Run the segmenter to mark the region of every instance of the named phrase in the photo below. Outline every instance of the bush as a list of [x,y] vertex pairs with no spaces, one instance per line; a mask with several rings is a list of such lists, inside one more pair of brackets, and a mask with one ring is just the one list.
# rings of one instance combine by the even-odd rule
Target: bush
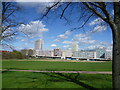
[[22,59],[27,57],[23,56],[21,52],[13,50],[15,51],[11,52],[2,52],[2,59]]

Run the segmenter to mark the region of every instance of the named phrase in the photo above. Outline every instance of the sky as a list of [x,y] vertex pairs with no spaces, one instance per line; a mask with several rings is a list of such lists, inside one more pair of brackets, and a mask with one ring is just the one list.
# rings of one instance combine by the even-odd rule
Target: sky
[[[66,23],[66,21],[57,17],[58,16],[53,15],[51,15],[55,13],[50,13],[48,18],[45,17],[44,19],[40,20],[40,18],[45,11],[45,7],[48,7],[52,5],[54,3],[30,3],[18,2],[15,4],[18,4],[23,10],[20,12],[18,12],[15,14],[18,20],[22,20],[24,23],[13,29],[19,30],[17,31],[22,32],[24,33],[20,33],[17,37],[16,35],[13,42],[11,42],[14,47],[16,50],[27,49],[33,49],[35,40],[42,39],[44,40],[44,50],[51,50],[55,48],[67,49],[71,49],[71,44],[74,43],[78,43],[79,47],[79,50],[87,49],[91,49],[102,48],[104,47],[110,50],[112,47],[112,35],[111,30],[109,26],[103,24],[104,23],[99,17],[93,18],[89,21],[87,23],[82,29],[78,29],[73,31],[70,30],[73,28],[82,25],[82,24],[84,21],[85,20],[81,20],[79,25],[78,22],[74,22],[74,17],[75,18],[77,13],[74,14],[70,17],[73,21],[72,23]],[[57,7],[53,9],[53,11],[56,10]],[[57,12],[60,13],[60,11]],[[101,25],[102,22],[103,25]]]

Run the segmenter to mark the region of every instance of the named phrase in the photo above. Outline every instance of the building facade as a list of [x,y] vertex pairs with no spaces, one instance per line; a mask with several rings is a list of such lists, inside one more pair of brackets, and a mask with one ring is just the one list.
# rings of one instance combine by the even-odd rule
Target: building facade
[[72,57],[73,55],[72,51],[70,50],[62,50],[62,54],[61,58],[64,59],[66,59],[66,57]]
[[78,43],[72,43],[72,49],[73,53],[74,51],[78,51]]
[[85,58],[88,59],[86,58],[92,59],[96,58],[96,52],[93,50],[79,50],[81,51],[77,51],[73,52],[73,57]]
[[112,60],[112,50],[106,50],[105,57],[107,59]]
[[57,49],[54,49],[54,56],[62,56],[62,52],[59,48],[55,48]]
[[105,58],[105,56],[106,50],[104,49],[96,49],[96,58]]
[[34,49],[37,50],[43,50],[44,42],[42,39],[39,39],[35,41],[34,45]]
[[37,56],[41,56],[48,57],[53,57],[54,56],[54,52],[50,50],[40,50],[39,49],[38,54]]

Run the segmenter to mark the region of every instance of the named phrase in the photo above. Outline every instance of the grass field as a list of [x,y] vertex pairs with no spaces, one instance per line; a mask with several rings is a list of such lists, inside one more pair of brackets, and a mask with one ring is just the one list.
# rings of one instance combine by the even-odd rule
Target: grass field
[[111,71],[112,67],[112,62],[61,62],[57,61],[55,62],[51,61],[53,62],[47,61],[22,61],[13,60],[9,61],[2,61],[2,68],[5,69],[17,69],[32,70],[45,70],[52,71],[50,70],[55,71]]
[[25,72],[16,72],[4,71],[3,74],[3,78],[2,76],[3,80],[3,88],[79,88],[90,89],[92,90],[96,88],[108,88],[106,89],[112,88],[112,81],[111,77],[113,76],[109,75],[95,74],[74,74],[76,73],[72,74],[68,73],[67,74],[59,73],[41,73]]
[[[87,89],[104,88],[108,88],[106,89],[112,88],[112,76],[110,75],[104,74],[87,74],[69,73],[44,73],[26,72],[8,71],[3,71],[2,74],[2,84],[3,88],[82,88]],[[59,71],[111,71],[112,67],[112,62],[76,62],[52,61],[34,61],[33,59],[28,61],[24,60],[19,61],[18,59],[14,60],[3,60],[2,63],[2,68],[5,69],[13,69],[36,70]]]

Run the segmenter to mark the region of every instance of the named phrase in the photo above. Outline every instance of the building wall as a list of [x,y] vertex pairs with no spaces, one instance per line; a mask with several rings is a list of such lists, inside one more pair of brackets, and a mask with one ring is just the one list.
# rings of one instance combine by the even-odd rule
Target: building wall
[[105,54],[105,58],[108,59],[112,60],[112,51],[111,50],[107,50]]
[[96,55],[95,51],[90,51],[84,50],[82,51],[77,51],[73,52],[73,57],[88,58],[95,58],[95,53]]
[[62,51],[58,48],[56,49],[54,49],[54,56],[62,56]]
[[106,50],[104,49],[96,49],[96,58],[105,58],[105,54]]
[[38,50],[40,51],[36,51],[38,52],[37,56],[41,56],[52,57],[54,56],[54,52],[49,50]]
[[62,58],[66,59],[64,58],[68,57],[72,57],[73,55],[72,51],[70,50],[62,50]]
[[44,42],[42,39],[39,39],[35,41],[34,48],[36,50],[43,50]]
[[[54,49],[54,51],[50,50],[40,50],[38,51],[37,49],[35,54],[38,56],[42,56],[51,57],[58,56],[64,59],[67,57],[75,57],[79,58],[94,59],[101,58],[112,59],[112,51],[106,51],[102,50],[92,51],[86,50],[80,51],[76,51],[72,52],[71,50],[62,50],[62,51],[59,49]],[[28,54],[28,52],[25,52],[25,54]],[[106,57],[101,57],[101,56],[105,56]]]
[[73,53],[74,51],[78,51],[78,43],[72,43],[72,49]]

